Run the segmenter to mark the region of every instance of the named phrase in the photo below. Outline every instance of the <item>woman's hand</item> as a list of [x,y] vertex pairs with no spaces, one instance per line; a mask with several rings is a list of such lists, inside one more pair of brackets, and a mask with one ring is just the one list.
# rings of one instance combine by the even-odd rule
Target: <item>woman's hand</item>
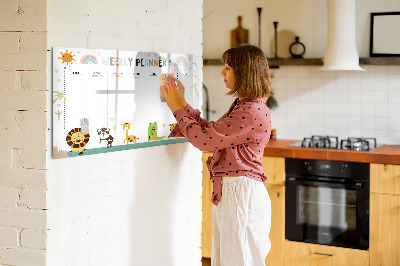
[[185,89],[183,85],[179,80],[175,78],[173,74],[168,74],[166,77],[168,81],[173,82],[171,83],[176,82],[174,83],[177,84],[178,88],[178,94],[180,105],[184,108],[186,107],[187,103],[185,99]]
[[160,86],[161,89],[164,95],[166,101],[169,107],[173,113],[177,110],[179,109],[183,109],[185,106],[182,107],[180,100],[180,96],[177,94],[179,93],[177,89],[175,81],[171,81],[171,79],[167,79],[167,80],[164,84],[164,86]]

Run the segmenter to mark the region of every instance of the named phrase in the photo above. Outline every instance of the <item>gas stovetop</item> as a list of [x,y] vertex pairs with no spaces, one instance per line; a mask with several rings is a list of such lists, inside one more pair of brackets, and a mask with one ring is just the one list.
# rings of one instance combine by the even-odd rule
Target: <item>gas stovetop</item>
[[336,149],[345,150],[366,151],[370,151],[378,147],[383,145],[377,145],[376,138],[348,137],[350,138],[339,140],[338,136],[322,136],[314,135],[311,137],[305,137],[302,142],[297,143],[288,145],[294,147],[313,148]]

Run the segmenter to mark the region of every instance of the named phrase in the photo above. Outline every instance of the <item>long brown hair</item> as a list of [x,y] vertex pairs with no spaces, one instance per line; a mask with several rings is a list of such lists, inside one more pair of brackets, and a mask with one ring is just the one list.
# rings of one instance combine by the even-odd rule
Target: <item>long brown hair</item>
[[268,97],[274,94],[271,87],[271,80],[269,70],[268,62],[262,50],[255,46],[251,45],[241,45],[234,48],[230,48],[224,52],[221,59],[223,63],[228,65],[234,70],[235,80],[234,88],[229,91],[226,95],[233,95],[242,98],[251,98]]

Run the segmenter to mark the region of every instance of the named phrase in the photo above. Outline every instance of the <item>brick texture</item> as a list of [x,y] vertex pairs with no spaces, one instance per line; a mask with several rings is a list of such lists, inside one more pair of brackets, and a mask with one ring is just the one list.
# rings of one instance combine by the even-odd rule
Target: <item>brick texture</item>
[[0,238],[0,265],[46,265],[46,232],[47,226],[46,197],[46,142],[47,120],[46,105],[47,25],[47,0],[1,0],[0,5],[0,104]]
[[46,236],[45,232],[37,230],[33,230],[23,229],[21,232],[21,246],[23,247],[37,249],[42,249],[42,250],[46,249]]

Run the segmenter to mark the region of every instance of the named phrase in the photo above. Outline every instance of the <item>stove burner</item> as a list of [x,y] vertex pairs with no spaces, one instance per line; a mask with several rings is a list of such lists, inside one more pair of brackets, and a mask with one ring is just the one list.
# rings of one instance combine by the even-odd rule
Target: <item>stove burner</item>
[[349,150],[364,151],[368,151],[377,147],[376,138],[347,138],[349,139],[345,139],[341,140],[341,149]]
[[304,138],[301,143],[297,143],[290,145],[295,147],[314,148],[337,149],[347,150],[364,151],[370,151],[377,148],[376,138],[368,138],[354,137],[350,137],[346,139],[342,139],[340,142],[340,147],[339,144],[338,137],[334,136],[322,136],[314,135],[310,138]]
[[320,136],[314,135],[310,138],[304,138],[302,142],[301,147],[316,148],[327,148],[338,149],[338,137],[334,136]]

